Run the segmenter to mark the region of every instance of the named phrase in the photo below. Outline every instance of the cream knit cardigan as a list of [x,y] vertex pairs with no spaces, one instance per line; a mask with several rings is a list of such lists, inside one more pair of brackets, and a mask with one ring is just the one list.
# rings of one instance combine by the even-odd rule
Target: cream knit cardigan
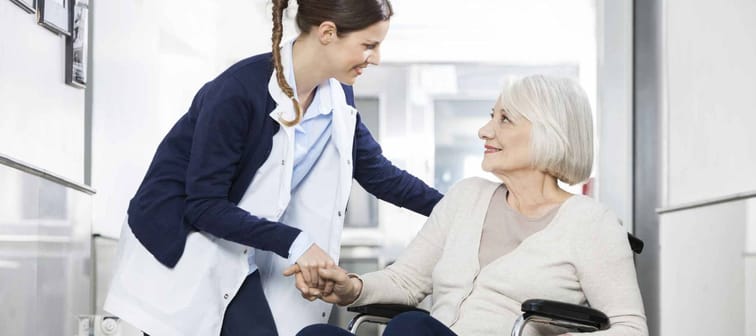
[[[499,184],[479,178],[471,178],[458,182],[438,204],[422,229],[395,263],[383,270],[361,276],[364,285],[360,296],[351,306],[375,303],[395,303],[416,305],[429,294],[433,294],[431,315],[460,335],[508,335],[516,318],[520,315],[520,306],[523,301],[533,298],[554,300],[590,306],[603,312],[610,318],[611,328],[590,335],[648,335],[647,326],[641,297],[637,282],[632,252],[625,231],[614,214],[604,206],[589,198],[577,195],[566,200],[552,221],[542,230],[525,239],[516,249],[480,269],[478,258],[481,231],[490,199]],[[525,333],[529,335],[544,335],[550,333],[549,329],[531,329]]]

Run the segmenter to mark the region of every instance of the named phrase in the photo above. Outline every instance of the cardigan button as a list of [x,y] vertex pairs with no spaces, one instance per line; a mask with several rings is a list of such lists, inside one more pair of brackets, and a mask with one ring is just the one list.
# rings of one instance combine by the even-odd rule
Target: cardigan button
[[340,218],[342,216],[342,212],[340,211],[337,212],[337,213]]
[[224,300],[225,299],[228,299],[229,295],[227,293],[223,295]]

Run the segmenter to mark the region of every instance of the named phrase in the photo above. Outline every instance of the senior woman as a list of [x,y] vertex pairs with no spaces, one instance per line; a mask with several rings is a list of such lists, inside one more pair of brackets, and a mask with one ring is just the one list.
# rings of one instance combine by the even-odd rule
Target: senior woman
[[[500,183],[477,178],[466,179],[457,183],[434,209],[426,224],[397,261],[385,269],[357,277],[337,268],[321,270],[321,276],[335,281],[336,286],[328,293],[298,285],[304,296],[342,305],[363,305],[373,303],[394,303],[414,305],[433,293],[431,314],[407,313],[395,317],[387,326],[384,335],[507,335],[520,312],[520,303],[532,297],[592,306],[610,317],[611,328],[591,333],[597,335],[647,335],[647,326],[630,247],[624,230],[613,212],[593,199],[567,192],[558,185],[558,180],[572,185],[585,180],[590,176],[593,158],[592,118],[589,103],[583,90],[572,80],[532,75],[514,82],[501,93],[492,111],[491,118],[478,132],[486,151],[481,167],[500,179]],[[303,329],[298,335],[352,335],[334,326],[315,325]],[[531,335],[556,335],[564,332],[552,328],[532,327],[525,333]]]

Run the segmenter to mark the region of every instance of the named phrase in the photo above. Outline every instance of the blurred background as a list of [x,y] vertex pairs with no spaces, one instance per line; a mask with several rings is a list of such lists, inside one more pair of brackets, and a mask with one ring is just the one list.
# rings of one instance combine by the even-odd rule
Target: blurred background
[[[498,93],[510,80],[536,72],[575,78],[586,90],[594,107],[597,152],[592,179],[569,190],[597,198],[618,213],[626,229],[645,241],[646,249],[635,259],[651,335],[756,335],[756,149],[756,27],[756,0],[467,0],[393,0],[395,15],[382,50],[382,65],[369,68],[355,85],[357,109],[391,161],[444,192],[464,176],[488,176],[479,169],[482,153],[476,130],[484,124]],[[59,2],[70,11],[69,37],[64,37],[49,9],[44,16],[33,0],[0,0],[0,167],[0,320],[0,335],[85,335],[79,316],[103,315],[102,305],[112,271],[115,249],[129,199],[133,196],[162,137],[187,108],[200,86],[240,59],[270,50],[271,2],[264,0],[135,0]],[[375,199],[355,184],[348,209],[340,264],[357,273],[380,269],[395,258],[424,223],[424,218]],[[286,13],[286,36],[294,37],[294,5]],[[330,322],[344,326],[351,315],[336,308]],[[122,322],[119,335],[140,335]],[[78,65],[72,78],[65,75],[72,59]],[[96,324],[90,332],[106,336],[107,329]]]

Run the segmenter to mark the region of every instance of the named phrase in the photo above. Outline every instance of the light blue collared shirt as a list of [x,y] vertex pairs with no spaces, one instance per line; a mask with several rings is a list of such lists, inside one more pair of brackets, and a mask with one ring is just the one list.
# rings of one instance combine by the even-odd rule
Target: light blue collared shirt
[[299,124],[295,126],[295,147],[291,191],[294,192],[302,181],[308,174],[319,158],[331,138],[332,112],[332,104],[330,103],[329,84],[326,82],[318,87],[312,102],[307,110],[303,119]]

